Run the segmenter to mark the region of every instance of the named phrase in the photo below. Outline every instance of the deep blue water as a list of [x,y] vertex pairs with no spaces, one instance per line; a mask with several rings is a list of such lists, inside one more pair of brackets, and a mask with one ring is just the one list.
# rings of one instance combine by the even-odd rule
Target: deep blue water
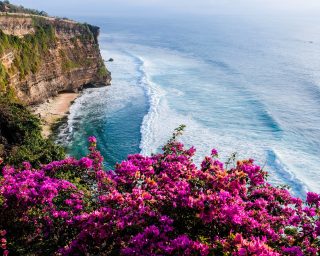
[[112,74],[113,82],[111,87],[87,90],[72,107],[67,126],[61,129],[59,138],[68,148],[71,155],[80,156],[86,153],[86,138],[91,135],[97,136],[99,143],[99,148],[105,157],[108,168],[112,168],[115,163],[125,159],[126,155],[139,152],[146,154],[158,151],[170,136],[174,128],[185,123],[187,128],[182,140],[187,146],[194,145],[198,152],[195,159],[197,163],[214,148],[218,149],[222,158],[226,159],[232,152],[237,152],[240,158],[253,157],[272,174],[271,182],[290,185],[295,194],[301,195],[310,190],[320,192],[320,169],[319,164],[320,142],[320,23],[311,19],[295,18],[277,18],[261,19],[250,17],[217,16],[168,19],[81,18],[101,27],[100,44],[104,59],[114,58],[114,62],[107,64]]

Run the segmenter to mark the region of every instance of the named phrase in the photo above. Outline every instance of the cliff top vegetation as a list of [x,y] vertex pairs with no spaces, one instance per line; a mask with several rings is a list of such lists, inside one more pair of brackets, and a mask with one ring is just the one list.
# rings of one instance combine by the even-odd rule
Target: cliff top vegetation
[[19,6],[11,4],[9,1],[0,1],[0,12],[15,13],[23,13],[36,15],[43,16],[47,17],[48,15],[46,12],[42,11],[40,11],[33,9],[26,8],[22,6]]

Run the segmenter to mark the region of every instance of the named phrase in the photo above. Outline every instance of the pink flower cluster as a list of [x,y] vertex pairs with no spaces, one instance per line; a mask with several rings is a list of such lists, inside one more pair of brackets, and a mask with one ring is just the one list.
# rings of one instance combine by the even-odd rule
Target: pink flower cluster
[[6,230],[0,230],[0,235],[1,241],[0,239],[1,244],[1,248],[3,251],[3,255],[5,256],[9,254],[9,251],[7,249],[7,241],[5,237],[6,233]]
[[116,165],[115,170],[103,171],[103,158],[96,149],[96,138],[90,137],[90,152],[88,156],[79,160],[71,158],[61,161],[51,163],[36,171],[26,164],[22,171],[9,167],[4,168],[3,177],[0,181],[0,229],[6,230],[6,249],[15,254],[27,251],[37,255],[55,254],[62,255],[242,255],[318,255],[320,251],[320,194],[308,193],[306,202],[292,196],[285,188],[273,186],[266,181],[267,173],[251,160],[238,161],[233,168],[228,169],[217,158],[218,152],[212,149],[212,157],[206,157],[198,169],[193,161],[194,148],[185,150],[182,144],[171,140],[164,148],[164,152],[150,157],[139,155],[130,155],[126,161]]

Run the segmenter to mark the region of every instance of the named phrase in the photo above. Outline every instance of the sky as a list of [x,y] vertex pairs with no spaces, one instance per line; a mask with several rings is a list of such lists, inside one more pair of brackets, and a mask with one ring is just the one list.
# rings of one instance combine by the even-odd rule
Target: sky
[[178,15],[278,15],[320,15],[320,0],[12,0],[11,3],[17,4],[36,9],[44,10],[51,15],[64,16],[100,16],[104,15],[113,16],[155,16]]

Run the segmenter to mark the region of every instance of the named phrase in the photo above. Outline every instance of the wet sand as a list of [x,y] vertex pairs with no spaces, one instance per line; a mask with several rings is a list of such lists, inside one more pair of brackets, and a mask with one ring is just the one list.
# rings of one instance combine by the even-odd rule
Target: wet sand
[[79,95],[79,93],[62,93],[57,96],[48,100],[48,101],[41,104],[37,106],[33,107],[33,111],[36,115],[40,117],[42,121],[42,135],[47,138],[52,134],[52,129],[53,125],[57,123],[59,121],[67,116],[69,112],[69,109],[73,102]]

